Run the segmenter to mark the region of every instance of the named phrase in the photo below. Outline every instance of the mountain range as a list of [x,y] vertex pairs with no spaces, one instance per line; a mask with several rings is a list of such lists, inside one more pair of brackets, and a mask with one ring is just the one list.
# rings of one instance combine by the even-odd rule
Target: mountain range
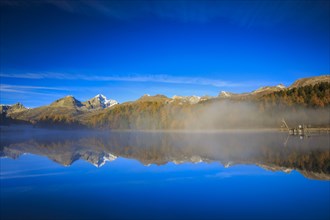
[[[12,105],[0,105],[1,118],[0,124],[27,123],[38,126],[55,127],[90,127],[120,129],[180,129],[185,126],[187,117],[192,118],[201,113],[207,113],[211,108],[212,112],[216,104],[220,114],[221,112],[221,103],[228,102],[234,105],[233,108],[238,107],[239,103],[253,103],[259,109],[254,109],[253,112],[260,111],[261,113],[279,111],[290,111],[297,106],[305,108],[312,108],[325,109],[329,108],[330,100],[330,75],[325,75],[321,76],[299,79],[287,88],[283,85],[271,86],[262,87],[252,92],[239,94],[223,91],[216,97],[204,96],[205,97],[193,96],[174,96],[170,98],[163,95],[154,95],[156,96],[145,95],[135,101],[127,102],[120,104],[115,100],[111,99],[107,99],[104,95],[100,94],[86,101],[80,101],[72,96],[67,96],[57,100],[48,105],[35,108],[26,108],[20,103]],[[231,119],[241,118],[234,115],[237,110],[233,109],[233,112],[226,112]],[[275,122],[267,123],[261,126],[273,126]],[[218,115],[216,111],[211,114]]]

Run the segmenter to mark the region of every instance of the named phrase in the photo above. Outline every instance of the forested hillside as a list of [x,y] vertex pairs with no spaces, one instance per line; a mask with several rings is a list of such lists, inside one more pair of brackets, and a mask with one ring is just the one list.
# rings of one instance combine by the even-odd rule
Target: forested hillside
[[330,104],[330,82],[323,82],[318,84],[283,90],[266,95],[260,99],[266,103],[272,103],[272,105],[286,105],[290,106],[295,105],[300,105],[306,107],[324,107]]

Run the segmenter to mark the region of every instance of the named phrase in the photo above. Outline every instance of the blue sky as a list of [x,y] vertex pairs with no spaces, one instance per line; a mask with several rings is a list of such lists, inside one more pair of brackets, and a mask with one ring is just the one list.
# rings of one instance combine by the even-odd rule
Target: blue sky
[[330,1],[166,1],[51,1],[1,1],[1,37],[0,58],[1,64],[0,77],[1,103],[8,104],[20,102],[27,106],[32,107],[49,104],[56,99],[68,95],[73,95],[82,102],[100,93],[122,102],[136,99],[144,94],[185,95],[216,95],[222,90],[234,92],[249,92],[261,86],[283,83],[288,86],[297,78],[329,74],[330,46]]

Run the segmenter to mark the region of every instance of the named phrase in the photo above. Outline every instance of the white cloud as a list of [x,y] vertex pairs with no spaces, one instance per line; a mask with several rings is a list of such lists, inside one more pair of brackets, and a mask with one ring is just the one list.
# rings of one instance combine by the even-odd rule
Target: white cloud
[[47,73],[36,73],[16,74],[12,74],[0,73],[0,77],[9,78],[35,79],[46,79],[69,80],[75,80],[98,81],[114,81],[137,82],[156,82],[160,83],[183,84],[204,85],[208,85],[216,87],[242,87],[251,86],[251,83],[235,83],[221,80],[199,77],[188,77],[172,76],[163,74],[155,75],[143,75],[137,74],[124,76],[108,75],[109,76],[78,74],[70,74],[49,72]]
[[69,91],[69,89],[65,88],[53,87],[35,86],[16,85],[2,84],[0,84],[0,91],[3,92],[19,93],[30,94],[35,94],[42,95],[46,93],[37,92],[40,91],[44,91],[42,92],[49,90],[54,91]]
[[0,85],[0,89],[34,89],[51,90],[67,90],[66,88],[52,87],[37,86],[33,86],[17,85],[1,84]]

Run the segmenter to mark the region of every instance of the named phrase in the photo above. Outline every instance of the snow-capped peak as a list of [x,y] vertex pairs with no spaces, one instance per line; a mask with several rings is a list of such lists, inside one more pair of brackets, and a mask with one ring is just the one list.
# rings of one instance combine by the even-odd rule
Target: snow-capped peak
[[99,94],[94,97],[96,98],[105,99],[106,101],[106,97],[104,95],[100,94]]
[[221,91],[221,96],[224,97],[230,97],[231,96],[228,92],[224,91]]
[[99,94],[94,97],[98,99],[99,99],[100,103],[106,108],[106,107],[110,107],[119,103],[115,100],[109,99],[108,101],[107,97],[101,94]]

